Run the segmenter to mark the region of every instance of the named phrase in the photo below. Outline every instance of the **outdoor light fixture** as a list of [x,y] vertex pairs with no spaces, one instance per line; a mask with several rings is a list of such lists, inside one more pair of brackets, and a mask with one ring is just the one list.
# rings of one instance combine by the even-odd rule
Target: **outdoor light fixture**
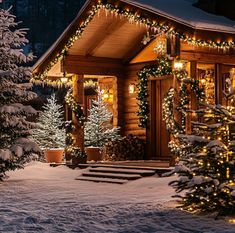
[[206,79],[204,78],[201,79],[201,84],[204,85],[206,84]]
[[235,68],[232,68],[230,71],[230,77],[232,84],[232,89],[235,90]]
[[65,73],[64,71],[63,76],[61,79],[62,84],[63,83],[67,83],[68,82],[68,78],[66,76],[66,71]]
[[61,80],[62,83],[67,83],[68,79],[67,77],[62,77]]
[[109,98],[109,94],[108,93],[104,93],[103,96],[104,99],[108,99]]
[[178,60],[177,59],[174,63],[174,69],[179,70],[183,69],[183,65],[184,65],[182,61]]
[[128,88],[129,92],[129,94],[134,94],[135,92],[135,84],[130,84]]

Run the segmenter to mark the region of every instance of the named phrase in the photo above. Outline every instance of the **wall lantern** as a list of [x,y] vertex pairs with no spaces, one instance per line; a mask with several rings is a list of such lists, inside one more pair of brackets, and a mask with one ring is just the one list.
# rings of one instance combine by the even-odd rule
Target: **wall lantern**
[[64,71],[63,76],[61,79],[61,82],[65,84],[66,83],[68,82],[68,78],[66,77],[66,73]]
[[135,84],[130,84],[128,88],[129,92],[129,94],[134,94],[135,92]]
[[179,70],[183,69],[184,63],[182,61],[178,60],[177,59],[174,63],[174,69]]
[[235,90],[235,68],[232,68],[230,71],[230,79],[232,84],[231,87],[232,85],[232,90]]
[[62,77],[61,80],[62,83],[67,83],[68,79],[67,77]]

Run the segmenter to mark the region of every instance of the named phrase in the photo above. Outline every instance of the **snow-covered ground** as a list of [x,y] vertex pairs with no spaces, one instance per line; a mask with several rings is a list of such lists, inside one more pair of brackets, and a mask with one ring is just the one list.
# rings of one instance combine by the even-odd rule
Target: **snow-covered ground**
[[91,233],[102,232],[137,233],[141,232],[182,233],[195,232],[231,233],[235,233],[235,225],[230,224],[222,220],[215,221],[212,217],[198,216],[183,212],[175,208],[176,204],[171,198],[174,193],[172,189],[166,185],[173,178],[145,178],[122,185],[86,182],[84,181],[76,181],[75,178],[80,174],[81,170],[72,170],[66,167],[62,167],[52,168],[45,164],[37,162],[33,162],[23,170],[7,173],[11,177],[4,182],[0,183],[0,232],[6,233],[9,232],[46,232],[50,233],[57,232],[82,232]]

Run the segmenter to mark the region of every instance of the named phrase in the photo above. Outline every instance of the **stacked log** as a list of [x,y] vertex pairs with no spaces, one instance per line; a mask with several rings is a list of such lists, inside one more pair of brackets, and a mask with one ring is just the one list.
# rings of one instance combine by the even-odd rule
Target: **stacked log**
[[115,141],[110,141],[106,143],[105,150],[105,160],[108,161],[117,161],[136,160],[143,160],[144,156],[145,149],[145,145],[144,140],[141,139],[136,136],[130,135],[129,135]]

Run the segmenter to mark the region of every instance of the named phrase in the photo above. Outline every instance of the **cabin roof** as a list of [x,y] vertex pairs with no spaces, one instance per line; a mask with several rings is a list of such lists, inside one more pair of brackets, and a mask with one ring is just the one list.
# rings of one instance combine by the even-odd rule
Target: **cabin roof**
[[197,1],[193,0],[137,0],[133,1],[129,0],[122,0],[125,2],[143,9],[145,9],[164,16],[168,18],[190,26],[196,29],[216,31],[232,33],[235,33],[235,22],[222,16],[220,16],[208,13],[192,5]]
[[[161,17],[167,20],[167,23],[171,22],[178,26],[182,25],[186,27],[182,30],[184,30],[188,33],[187,28],[192,31],[193,30],[198,30],[202,31],[201,35],[205,36],[206,33],[203,33],[203,30],[224,34],[230,34],[234,39],[235,29],[235,22],[220,16],[216,16],[205,12],[197,8],[192,5],[195,0],[138,0],[132,1],[128,0],[110,1],[110,2],[114,4],[118,2],[123,6],[128,6],[133,7],[142,11],[147,12],[152,16]],[[72,22],[65,30],[57,40],[47,51],[35,64],[32,69],[34,73],[42,72],[47,63],[55,57],[58,52],[60,52],[61,48],[67,41],[70,35],[72,35],[78,26],[80,21],[84,18],[84,14],[91,9],[92,4],[97,4],[97,0],[87,0],[75,19]],[[80,38],[79,43],[75,41],[75,45],[81,44]],[[139,37],[140,36],[143,32],[139,33]],[[98,17],[95,18],[98,20]]]

